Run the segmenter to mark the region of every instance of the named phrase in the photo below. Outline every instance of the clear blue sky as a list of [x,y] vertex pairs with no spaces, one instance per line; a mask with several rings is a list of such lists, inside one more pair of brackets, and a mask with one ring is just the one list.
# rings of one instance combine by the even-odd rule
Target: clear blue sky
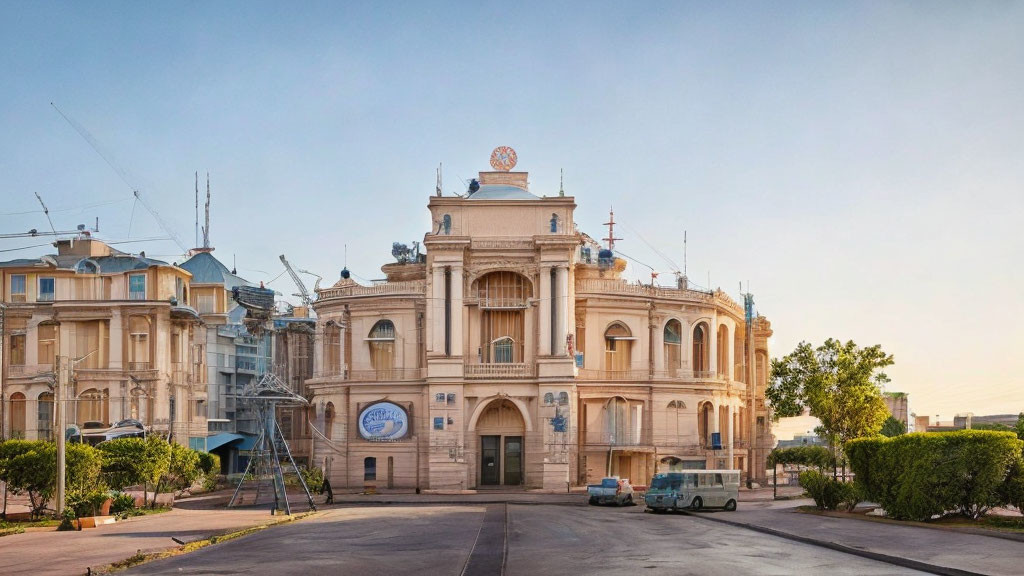
[[[498,145],[514,146],[537,194],[557,194],[559,169],[564,169],[566,192],[577,197],[579,227],[597,238],[612,204],[625,239],[617,247],[670,277],[671,268],[637,237],[681,262],[683,229],[689,232],[689,276],[736,294],[739,280],[749,281],[760,311],[775,324],[774,353],[781,356],[802,339],[817,343],[829,336],[882,346],[896,356],[891,389],[910,392],[912,410],[922,415],[1024,411],[1021,220],[1024,215],[1024,4],[1000,2],[778,3],[504,3],[426,6],[421,3],[312,4],[208,3],[5,3],[0,4],[0,233],[48,227],[41,213],[9,214],[36,210],[35,191],[48,201],[59,229],[99,219],[104,239],[162,236],[152,217],[132,203],[130,188],[58,114],[51,101],[85,127],[188,244],[194,243],[193,173],[210,171],[214,194],[212,240],[218,256],[251,280],[268,280],[280,274],[279,254],[334,281],[348,244],[348,266],[362,278],[377,278],[393,242],[419,240],[430,225],[425,208],[438,162],[445,162],[445,193],[460,191]],[[175,261],[177,248],[168,240],[119,245]],[[39,256],[42,247],[0,254],[4,258]],[[41,242],[0,240],[4,251]],[[294,291],[285,275],[271,285],[286,294]]]

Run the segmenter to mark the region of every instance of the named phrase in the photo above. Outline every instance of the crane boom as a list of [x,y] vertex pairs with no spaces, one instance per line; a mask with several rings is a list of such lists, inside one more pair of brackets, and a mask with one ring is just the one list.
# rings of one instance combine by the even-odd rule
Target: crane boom
[[104,153],[98,143],[88,130],[68,116],[51,101],[51,105],[68,123],[110,167],[132,191],[135,197],[153,217],[164,231],[178,246],[184,252],[189,251],[183,241],[149,204],[142,197],[137,189],[129,182],[127,174],[109,155]]
[[280,259],[293,281],[301,292],[297,295],[301,298],[304,305],[311,308],[312,306],[312,298],[308,290],[296,272],[292,267],[284,255],[280,255]]

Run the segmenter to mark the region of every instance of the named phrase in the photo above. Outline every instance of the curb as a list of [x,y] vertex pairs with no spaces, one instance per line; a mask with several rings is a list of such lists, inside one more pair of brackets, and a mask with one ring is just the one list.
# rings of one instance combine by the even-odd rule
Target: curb
[[989,576],[983,573],[973,572],[880,553],[844,545],[829,541],[802,536],[754,524],[750,524],[697,514],[683,510],[679,510],[685,515],[767,534],[782,538],[833,550],[902,567],[944,576]]
[[505,504],[510,505],[541,506],[587,506],[586,502],[550,502],[495,500],[456,500],[412,502],[406,501],[377,500],[364,502],[354,501],[337,501],[331,505],[321,505],[317,510],[328,510],[336,508],[359,506],[379,506],[402,505],[414,506],[451,505],[465,506]]
[[803,510],[797,508],[794,513],[814,515],[824,517],[844,519],[893,525],[903,525],[940,531],[961,533],[996,538],[1024,543],[1024,533],[1005,532],[967,526],[955,526],[931,524],[926,522],[897,521],[886,518],[880,518],[859,516],[847,517],[826,512]]

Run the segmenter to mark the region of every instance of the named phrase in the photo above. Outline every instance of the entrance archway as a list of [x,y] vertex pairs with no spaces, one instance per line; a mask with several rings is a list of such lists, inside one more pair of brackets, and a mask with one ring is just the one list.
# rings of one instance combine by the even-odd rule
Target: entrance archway
[[521,485],[524,481],[524,440],[527,427],[519,407],[509,399],[496,399],[484,406],[475,422],[475,431],[479,439],[479,457],[480,467],[478,485]]

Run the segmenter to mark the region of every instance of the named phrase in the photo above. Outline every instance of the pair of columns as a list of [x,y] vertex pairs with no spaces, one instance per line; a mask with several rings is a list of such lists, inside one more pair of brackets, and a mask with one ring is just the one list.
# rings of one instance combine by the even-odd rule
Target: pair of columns
[[563,356],[567,353],[566,342],[568,334],[568,309],[569,305],[568,298],[569,294],[568,285],[568,267],[564,265],[542,265],[540,271],[539,294],[535,295],[539,300],[539,309],[538,320],[540,336],[538,346],[538,355],[543,356],[551,355],[558,356]]

